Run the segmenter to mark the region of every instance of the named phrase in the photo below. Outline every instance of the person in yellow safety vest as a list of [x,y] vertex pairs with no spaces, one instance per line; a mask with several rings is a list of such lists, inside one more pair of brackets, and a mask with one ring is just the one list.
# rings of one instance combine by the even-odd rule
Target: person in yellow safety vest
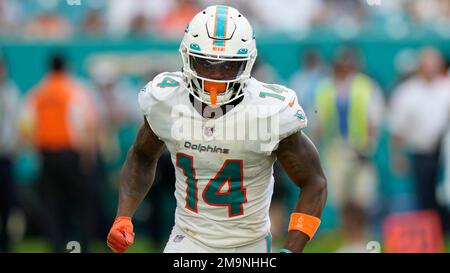
[[315,138],[321,145],[330,181],[330,198],[338,210],[346,203],[351,202],[367,208],[373,200],[375,192],[376,176],[369,159],[377,139],[378,129],[383,119],[384,99],[376,83],[366,75],[360,72],[358,68],[358,57],[355,49],[345,47],[338,49],[334,60],[332,73],[328,78],[324,78],[318,85],[315,96],[317,114],[313,123],[313,134]]

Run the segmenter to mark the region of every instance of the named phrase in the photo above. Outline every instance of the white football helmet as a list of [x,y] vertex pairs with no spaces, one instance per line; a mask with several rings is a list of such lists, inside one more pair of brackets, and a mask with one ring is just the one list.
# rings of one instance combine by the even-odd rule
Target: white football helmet
[[182,56],[183,64],[183,72],[189,92],[199,100],[214,107],[226,104],[243,96],[244,83],[249,77],[257,55],[256,43],[252,27],[246,18],[238,11],[231,7],[218,5],[220,6],[211,6],[200,12],[192,19],[186,28],[179,50]]

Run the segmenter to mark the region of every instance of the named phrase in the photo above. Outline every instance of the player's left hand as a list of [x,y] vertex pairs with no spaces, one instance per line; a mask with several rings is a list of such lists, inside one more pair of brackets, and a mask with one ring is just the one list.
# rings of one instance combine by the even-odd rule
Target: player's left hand
[[110,248],[117,253],[121,253],[127,250],[134,242],[134,238],[133,225],[131,221],[131,217],[123,216],[118,216],[115,220],[111,228],[107,238],[107,243]]

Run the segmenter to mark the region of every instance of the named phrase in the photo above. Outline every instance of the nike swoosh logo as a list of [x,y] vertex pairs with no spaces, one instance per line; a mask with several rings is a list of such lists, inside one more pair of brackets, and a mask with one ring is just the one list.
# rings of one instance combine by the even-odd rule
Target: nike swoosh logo
[[289,103],[289,105],[288,103],[289,107],[293,107],[293,106],[295,102],[295,96]]

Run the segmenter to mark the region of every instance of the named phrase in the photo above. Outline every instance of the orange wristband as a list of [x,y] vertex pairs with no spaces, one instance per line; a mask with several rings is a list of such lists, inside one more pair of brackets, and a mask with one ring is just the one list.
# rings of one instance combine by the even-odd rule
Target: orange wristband
[[132,221],[131,220],[133,219],[129,216],[118,216],[116,217],[114,222],[118,222],[124,220]]
[[296,230],[300,231],[304,233],[311,239],[312,239],[319,226],[321,222],[321,220],[317,217],[302,213],[295,212],[291,214],[291,216],[288,231],[295,230]]

